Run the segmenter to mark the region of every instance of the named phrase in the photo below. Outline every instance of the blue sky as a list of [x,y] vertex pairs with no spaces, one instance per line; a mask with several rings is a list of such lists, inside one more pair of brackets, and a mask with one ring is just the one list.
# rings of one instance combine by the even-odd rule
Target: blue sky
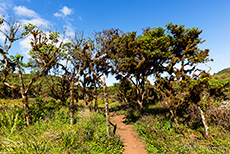
[[[67,28],[69,34],[73,34],[77,30],[83,30],[87,34],[91,34],[94,30],[99,31],[111,28],[118,28],[126,32],[129,31],[136,31],[141,34],[143,28],[150,27],[154,28],[160,26],[164,27],[167,23],[171,22],[179,25],[183,25],[187,28],[197,27],[203,31],[201,36],[206,42],[201,45],[200,48],[205,49],[210,49],[210,58],[214,58],[214,61],[207,64],[212,67],[211,74],[215,73],[224,68],[230,67],[230,0],[118,0],[114,1],[110,0],[48,0],[0,0],[0,14],[3,15],[9,14],[19,19],[22,23],[31,22],[47,28],[55,28],[61,30],[61,28]],[[12,54],[19,52],[25,56],[29,49],[27,42],[29,40],[21,40],[18,44],[19,48],[13,47]],[[114,82],[110,78],[109,82],[110,86]],[[0,35],[0,40],[2,39]]]

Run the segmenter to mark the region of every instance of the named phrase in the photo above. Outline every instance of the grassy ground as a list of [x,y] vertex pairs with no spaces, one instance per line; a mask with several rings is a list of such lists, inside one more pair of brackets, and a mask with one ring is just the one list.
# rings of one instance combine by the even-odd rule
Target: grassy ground
[[[214,116],[211,114],[207,114],[209,124],[209,128],[210,136],[207,138],[204,137],[204,129],[202,124],[196,114],[192,122],[182,123],[180,120],[180,124],[183,130],[177,129],[169,112],[169,111],[160,104],[156,104],[148,107],[145,114],[141,116],[139,115],[137,110],[133,110],[134,112],[130,113],[124,105],[113,105],[111,110],[119,112],[124,114],[131,119],[127,119],[126,121],[135,124],[135,129],[138,133],[139,136],[146,145],[147,152],[152,154],[159,153],[213,153],[230,153],[230,136],[229,127],[225,127],[220,123],[213,123],[211,116]],[[229,117],[229,111],[227,116]],[[221,120],[221,115],[219,115]],[[223,109],[221,112],[223,113]]]
[[91,113],[87,110],[81,109],[81,111],[77,111],[75,118],[77,122],[73,125],[69,125],[69,112],[67,107],[61,105],[54,100],[49,100],[45,101],[42,99],[37,99],[30,107],[33,121],[33,125],[29,126],[26,126],[23,113],[23,109],[19,100],[1,100],[0,107],[0,153],[47,153],[116,153],[122,153],[123,147],[121,142],[118,137],[115,136],[108,140],[106,133],[106,127],[105,118],[103,114]]
[[185,130],[182,134],[175,128],[174,124],[161,116],[154,115],[156,116],[150,115],[152,116],[147,116],[143,117],[136,123],[135,128],[142,140],[146,143],[146,147],[149,153],[229,153],[230,147],[230,135],[229,131],[224,130],[220,128],[211,126],[209,129],[212,138],[206,139],[203,137],[202,128],[198,128],[197,130],[192,129],[188,127],[181,125]]
[[[59,102],[52,99],[48,99],[36,98],[29,101],[32,102],[30,107],[33,121],[33,125],[27,127],[24,118],[22,105],[20,100],[16,100],[2,99],[0,103],[0,152],[17,153],[122,153],[124,147],[118,137],[114,137],[107,141],[106,132],[106,126],[104,114],[90,112],[79,106],[76,106],[77,112],[75,116],[76,122],[74,125],[69,125],[69,111],[67,106],[62,106]],[[145,114],[141,115],[138,109],[123,105],[112,99],[110,99],[110,111],[125,114],[127,118],[126,121],[135,125],[135,129],[142,140],[144,142],[149,153],[229,153],[230,147],[230,135],[229,131],[230,125],[227,121],[230,114],[228,109],[225,113],[221,107],[220,110],[211,110],[207,113],[207,117],[209,124],[209,128],[210,134],[209,138],[205,138],[203,134],[204,130],[202,124],[196,114],[193,118],[193,122],[189,122],[183,123],[179,118],[179,122],[184,131],[182,131],[177,129],[168,110],[159,104],[151,105],[145,110]],[[105,103],[101,100],[99,100],[99,106],[102,111]],[[77,104],[84,105],[84,102],[81,101]],[[217,108],[221,106],[217,104]]]

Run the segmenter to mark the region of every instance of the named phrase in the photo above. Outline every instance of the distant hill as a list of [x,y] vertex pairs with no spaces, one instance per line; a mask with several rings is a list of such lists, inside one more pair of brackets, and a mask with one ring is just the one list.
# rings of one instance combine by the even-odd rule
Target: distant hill
[[[227,69],[224,69],[213,75],[213,78],[210,80],[212,84],[222,84],[228,82],[230,83],[230,68],[225,68]],[[227,87],[230,88],[230,85]]]
[[230,73],[230,68],[226,68],[222,70],[215,74],[217,74],[218,75],[226,73]]
[[230,68],[225,68],[227,69],[224,69],[220,71],[213,76],[214,79],[230,79]]

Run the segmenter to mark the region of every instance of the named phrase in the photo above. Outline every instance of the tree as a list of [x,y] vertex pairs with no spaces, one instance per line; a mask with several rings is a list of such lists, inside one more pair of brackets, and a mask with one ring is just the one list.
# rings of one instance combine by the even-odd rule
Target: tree
[[[55,32],[50,32],[47,34],[37,28],[37,26],[30,24],[24,26],[24,32],[21,32],[20,35],[17,35],[21,27],[17,20],[10,18],[9,21],[3,19],[3,23],[9,24],[9,30],[5,30],[5,32],[1,31],[6,37],[5,45],[8,41],[10,43],[4,47],[5,51],[2,48],[0,51],[3,58],[2,62],[5,65],[1,71],[3,73],[3,77],[1,80],[5,85],[14,89],[20,87],[20,91],[25,112],[25,116],[27,125],[31,125],[31,120],[29,107],[28,102],[28,94],[31,90],[32,85],[38,78],[47,73],[58,60],[58,58],[60,55],[59,49],[62,43],[60,43],[59,47],[57,46],[58,42],[59,33]],[[7,56],[8,52],[11,47],[13,42],[24,37],[24,36],[32,35],[31,46],[32,48],[29,54],[30,54],[31,58],[27,65],[23,61],[23,55],[17,54],[14,56]],[[33,68],[34,72],[34,77],[31,78],[28,84],[24,82],[22,74],[25,67],[29,67]],[[18,87],[12,83],[6,82],[7,77],[9,72],[13,73],[13,72],[17,71],[18,76],[20,83]]]
[[169,108],[177,127],[181,128],[180,127],[177,120],[178,111],[186,109],[191,104],[195,104],[198,110],[205,128],[205,135],[208,136],[208,128],[206,119],[202,107],[204,97],[205,93],[208,93],[207,102],[210,102],[210,98],[219,97],[217,94],[211,92],[212,88],[221,90],[217,87],[213,87],[209,90],[210,86],[208,81],[210,80],[211,76],[210,74],[197,68],[198,64],[207,62],[213,59],[208,58],[209,49],[202,50],[198,48],[198,45],[204,42],[199,36],[202,31],[200,31],[196,28],[189,29],[185,29],[184,26],[181,26],[170,24],[167,25],[169,40],[170,38],[170,46],[169,51],[170,55],[171,55],[167,61],[166,66],[168,75],[164,77],[158,77],[156,83],[157,88],[161,90],[161,94],[163,95],[165,104]]
[[74,100],[78,101],[79,97],[79,94],[74,95],[74,85],[76,85],[80,90],[81,86],[81,77],[85,75],[85,71],[87,70],[88,60],[86,56],[90,50],[89,42],[84,38],[83,37],[83,33],[79,32],[76,32],[74,38],[70,39],[70,41],[64,44],[63,49],[65,53],[64,61],[63,63],[59,63],[56,65],[57,69],[61,69],[62,72],[63,70],[62,78],[68,83],[69,87],[70,104],[69,108],[70,112],[70,124],[74,124],[74,111],[75,113],[74,104]]
[[[4,17],[0,18],[0,33],[4,35],[2,36],[5,36],[5,40],[4,45],[1,45],[0,52],[2,58],[0,61],[0,65],[1,71],[0,81],[5,85],[13,89],[16,89],[16,87],[12,85],[11,85],[6,81],[9,75],[13,75],[12,74],[15,70],[16,64],[11,61],[9,56],[9,52],[12,47],[12,44],[16,41],[21,39],[25,37],[26,35],[20,32],[21,27],[22,27],[16,19],[9,16],[8,18]],[[7,28],[4,28],[5,27]]]
[[47,76],[44,80],[45,80],[45,83],[44,83],[48,88],[48,95],[56,99],[56,100],[60,100],[62,105],[66,105],[67,100],[70,96],[69,91],[69,85],[67,81],[66,82],[65,78],[60,77],[59,73],[56,72],[59,70],[55,70],[53,75],[51,75]]
[[122,79],[119,81],[120,82],[113,85],[116,87],[118,99],[125,104],[127,104],[132,103],[133,99],[134,101],[136,97],[135,94],[136,94],[132,85],[133,85],[129,80],[125,79]]
[[105,37],[102,37],[103,40],[101,46],[103,46],[103,50],[106,54],[111,63],[114,67],[114,71],[112,72],[116,77],[118,79],[127,79],[132,82],[136,89],[137,102],[142,109],[145,95],[145,86],[148,80],[146,79],[151,75],[157,76],[157,74],[162,73],[165,69],[164,65],[163,65],[166,61],[168,57],[169,39],[164,32],[166,31],[160,27],[152,30],[147,29],[143,30],[143,35],[137,36],[136,32],[124,33],[117,29],[116,30],[112,29],[111,30],[103,31]]
[[28,94],[31,89],[32,84],[40,77],[43,75],[47,75],[49,70],[59,61],[62,56],[61,50],[60,49],[62,45],[62,42],[59,42],[58,38],[59,36],[59,32],[55,31],[46,33],[38,29],[37,26],[31,25],[33,24],[29,24],[24,26],[25,32],[23,33],[29,34],[32,36],[31,45],[32,49],[30,50],[29,54],[31,57],[28,62],[27,67],[31,67],[33,69],[34,77],[33,76],[27,85],[25,85],[25,84],[22,77],[22,73],[21,68],[24,66],[20,64],[22,63],[15,62],[17,66],[18,71],[18,75],[21,83],[21,94],[23,99],[23,103],[25,107],[26,106],[25,110],[27,122],[28,126],[31,122],[31,120],[29,115],[28,98]]

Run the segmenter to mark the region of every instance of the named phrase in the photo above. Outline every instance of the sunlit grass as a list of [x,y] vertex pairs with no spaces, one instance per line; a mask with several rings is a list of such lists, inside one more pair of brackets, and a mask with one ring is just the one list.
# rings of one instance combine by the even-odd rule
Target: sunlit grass
[[[76,122],[73,126],[69,124],[69,112],[68,107],[62,106],[54,100],[42,100],[36,99],[36,101],[30,105],[31,110],[31,114],[37,116],[33,116],[33,125],[29,126],[26,126],[24,118],[23,109],[20,104],[16,107],[8,108],[8,110],[3,110],[3,108],[0,108],[0,153],[69,153],[122,153],[123,147],[121,142],[118,137],[115,136],[108,140],[106,133],[106,123],[105,116],[102,114],[91,112],[85,109],[81,109],[81,111],[77,112],[75,116]],[[14,104],[13,102],[9,102],[4,100],[5,104]]]

